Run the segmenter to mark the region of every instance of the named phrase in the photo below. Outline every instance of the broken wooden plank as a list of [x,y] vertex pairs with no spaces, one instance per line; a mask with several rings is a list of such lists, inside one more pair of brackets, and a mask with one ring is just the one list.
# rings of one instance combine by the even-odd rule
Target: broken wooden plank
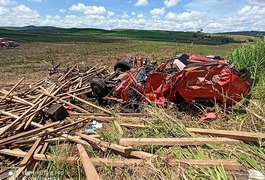
[[93,116],[89,116],[83,115],[85,116],[80,115],[80,117],[85,118],[94,119],[98,121],[107,122],[113,122],[113,120],[118,120],[120,122],[124,121],[126,122],[130,121],[131,122],[138,122],[136,123],[140,122],[139,123],[144,121],[148,121],[150,120],[151,122],[151,119],[144,118],[144,119],[139,118],[123,117],[113,117],[101,116],[97,116],[91,115]]
[[12,93],[15,88],[24,80],[24,77],[22,77],[11,89],[6,93],[8,94],[3,95],[5,96],[1,98],[0,102],[2,102],[4,100],[6,100],[4,99],[10,95],[10,93]]
[[85,141],[76,137],[75,137],[71,135],[66,134],[62,134],[61,137],[68,139],[71,141],[81,144],[87,146],[91,147],[91,145]]
[[19,167],[14,174],[10,179],[15,179],[19,177],[20,175],[26,168],[32,160],[34,153],[38,147],[42,140],[42,138],[38,138],[30,149],[28,153],[25,156],[21,162],[20,161]]
[[6,126],[2,129],[1,128],[0,135],[0,136],[13,127],[22,119],[27,115],[28,115],[29,112],[37,106],[40,102],[39,100],[39,102],[35,104],[32,106],[20,116],[14,121],[10,124]]
[[74,67],[73,65],[71,69],[69,69],[69,71],[59,78],[58,81],[62,81],[65,80],[66,77],[75,69],[77,65],[75,63]]
[[33,155],[35,151],[38,147],[42,140],[42,138],[37,138],[37,139],[33,145],[30,149],[28,153],[27,154],[20,163],[19,166],[24,166],[29,162]]
[[113,115],[113,113],[106,109],[98,106],[85,100],[73,95],[68,93],[68,95],[75,99],[76,99],[81,102],[83,102],[83,103],[95,108],[104,112],[110,115]]
[[119,125],[127,128],[145,128],[150,127],[143,124],[130,124],[126,123],[122,123]]
[[85,149],[81,144],[77,144],[77,148],[80,156],[81,161],[83,165],[84,170],[86,175],[86,179],[88,180],[93,179],[93,180],[97,180],[101,179],[92,163]]
[[182,167],[199,167],[201,168],[206,167],[210,167],[223,166],[224,168],[225,169],[231,171],[238,171],[241,169],[241,165],[240,164],[236,159],[229,159],[231,160],[223,159],[205,159],[201,160],[191,159],[187,159],[179,160],[175,159],[173,160],[169,160],[169,164],[173,166],[177,166],[179,165]]
[[42,91],[38,91],[41,93],[54,99],[58,101],[60,101],[65,104],[73,107],[78,110],[82,112],[88,113],[90,112],[80,107],[69,102],[55,96],[49,93]]
[[[185,167],[189,166],[194,167],[213,167],[222,165],[226,170],[236,170],[240,168],[240,163],[236,162],[238,161],[234,159],[211,159],[205,160],[199,159],[201,160],[193,159],[170,159],[172,160],[168,160],[168,163],[173,166],[181,166]],[[96,158],[90,158],[90,159],[94,166],[103,166],[124,167],[122,166],[133,167],[134,165],[147,164],[151,164],[149,163],[151,162],[140,159],[116,159]],[[70,157],[58,156],[54,157],[49,155],[39,154],[34,154],[33,158],[36,160],[43,161],[62,161],[71,164],[73,164],[81,160],[77,157]],[[1,151],[0,149],[0,154],[23,158],[27,154],[26,152],[7,149],[2,149]]]
[[265,133],[248,132],[244,131],[239,131],[221,130],[210,129],[192,128],[187,128],[188,131],[194,133],[196,133],[204,135],[218,136],[230,138],[240,140],[247,141],[251,141],[256,142],[263,139],[264,141],[265,139]]
[[241,142],[238,140],[227,138],[219,138],[213,137],[211,138],[124,138],[120,139],[120,145],[147,145],[166,146],[183,146],[196,145],[215,144],[236,144]]
[[125,154],[133,156],[139,158],[144,159],[148,159],[157,157],[156,155],[149,153],[141,151],[139,151],[135,150],[130,147],[125,147],[117,144],[111,143],[105,141],[99,140],[101,139],[94,138],[88,135],[83,134],[78,132],[76,132],[76,134],[86,140],[91,143],[93,143],[99,146],[103,146],[103,147],[111,149]]
[[28,131],[23,132],[9,137],[5,138],[1,140],[0,141],[0,145],[4,145],[7,144],[12,143],[12,141],[16,140],[22,137],[26,137],[30,135],[35,134],[42,131],[54,126],[58,125],[61,122],[55,122],[44,126],[40,128],[35,129]]

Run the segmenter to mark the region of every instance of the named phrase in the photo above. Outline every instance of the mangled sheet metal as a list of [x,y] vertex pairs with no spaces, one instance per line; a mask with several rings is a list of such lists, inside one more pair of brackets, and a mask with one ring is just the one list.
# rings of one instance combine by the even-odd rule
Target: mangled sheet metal
[[[134,69],[129,68],[130,66],[127,62],[123,61],[117,62],[114,69],[115,69],[110,78],[91,80],[91,86],[94,94],[100,98],[107,97],[110,99],[120,102],[153,102],[158,105],[165,106],[170,102],[178,103],[183,102],[189,102],[196,101],[204,103],[220,103],[229,106],[245,98],[249,98],[251,94],[251,90],[253,86],[253,80],[248,72],[244,70],[236,71],[231,68],[227,60],[219,58],[208,57],[183,54],[177,55],[177,57],[162,63],[162,65],[150,64]],[[116,78],[121,76],[123,74],[121,78]]]

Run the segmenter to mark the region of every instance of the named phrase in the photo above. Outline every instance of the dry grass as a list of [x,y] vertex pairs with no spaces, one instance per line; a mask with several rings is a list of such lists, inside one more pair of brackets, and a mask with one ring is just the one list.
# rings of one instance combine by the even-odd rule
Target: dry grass
[[40,42],[28,43],[22,43],[19,48],[11,49],[0,49],[0,73],[5,75],[1,76],[0,85],[9,84],[13,84],[23,76],[27,77],[27,81],[34,81],[42,78],[48,75],[47,69],[51,68],[51,62],[61,63],[62,67],[70,66],[78,62],[79,63],[83,62],[91,65],[98,64],[111,67],[115,63],[117,58],[127,59],[130,57],[148,57],[151,61],[152,59],[163,60],[169,58],[178,53],[183,52],[201,54],[215,54],[217,53],[223,56],[227,55],[231,48],[236,46],[235,44],[231,44],[215,46],[205,45],[197,45],[183,44],[168,42],[137,41],[131,40],[125,40],[111,43],[97,42],[71,43],[44,43]]

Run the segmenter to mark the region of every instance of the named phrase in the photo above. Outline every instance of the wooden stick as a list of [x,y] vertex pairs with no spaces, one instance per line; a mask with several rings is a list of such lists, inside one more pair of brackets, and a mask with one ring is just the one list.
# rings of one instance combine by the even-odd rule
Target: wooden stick
[[[117,115],[123,117],[123,118],[125,117],[137,119],[141,118],[143,119],[147,119],[148,121],[148,116],[144,114],[138,113],[117,113]],[[84,115],[85,117],[85,115],[89,116],[93,115],[98,116],[110,116],[104,113],[85,113],[71,112],[70,114],[74,116],[79,116]]]
[[[222,165],[226,170],[236,170],[240,169],[240,165],[237,161],[233,159],[229,160],[221,159],[201,160],[191,159],[172,159],[174,160],[170,160],[167,162],[173,166],[178,166],[178,165],[186,167],[186,166],[201,167],[213,167]],[[150,162],[147,162],[141,159],[125,159],[117,160],[113,159],[97,158],[90,158],[90,159],[94,166],[112,166],[116,167],[131,166],[143,164],[150,164]],[[60,156],[54,157],[49,155],[39,154],[34,154],[33,157],[35,160],[44,161],[55,161],[53,160],[59,161],[57,160],[64,162],[72,164],[77,163],[75,162],[80,161],[78,157],[68,157]],[[27,153],[26,152],[7,149],[0,149],[0,154],[16,157],[21,157],[21,158],[25,157]]]
[[[28,101],[26,101],[26,100],[19,97],[15,95],[11,94],[12,96],[11,100],[12,99],[16,99],[17,101],[22,103],[23,105],[23,103],[29,105],[30,106],[34,105],[34,104]],[[1,92],[6,95],[10,92],[7,92],[9,91],[3,90],[1,91],[0,92]]]
[[12,141],[16,140],[22,137],[26,137],[33,134],[36,135],[36,133],[38,133],[44,130],[57,125],[61,122],[55,122],[53,123],[52,123],[48,125],[46,125],[40,128],[35,129],[28,131],[23,132],[15,135],[13,136],[8,137],[1,140],[0,141],[0,145],[4,145],[7,144],[12,143]]
[[62,134],[61,137],[68,139],[71,141],[81,144],[87,146],[91,147],[91,145],[85,141],[81,139],[79,139],[71,135],[66,134]]
[[11,179],[15,179],[19,177],[20,175],[26,168],[29,164],[30,161],[32,161],[32,158],[35,151],[41,142],[42,140],[42,138],[38,138],[33,145],[29,151],[20,163],[19,166],[20,166],[13,176],[12,175]]
[[[35,153],[37,153],[44,154],[48,147],[49,143],[47,142],[46,142],[42,145],[40,145],[38,149],[36,149]],[[33,170],[34,171],[38,165],[38,163],[35,159],[34,161],[28,169],[29,170]]]
[[40,101],[39,102],[30,107],[27,111],[26,111],[18,118],[9,125],[5,126],[5,128],[1,129],[0,132],[0,136],[13,127],[23,118],[33,109],[38,105]]
[[108,122],[112,122],[113,120],[126,121],[124,122],[130,121],[139,123],[145,120],[146,121],[150,120],[151,122],[151,119],[145,119],[147,118],[142,119],[138,118],[117,117],[97,116],[89,116],[83,115],[85,116],[80,115],[80,117],[83,117],[89,119],[94,119],[99,121]]
[[20,166],[24,166],[29,162],[33,155],[35,151],[38,147],[42,140],[42,138],[37,138],[37,139],[27,154],[20,163],[19,167]]
[[93,180],[97,180],[101,179],[98,174],[89,157],[85,149],[81,144],[77,144],[77,148],[80,156],[81,161],[83,165],[84,170],[86,175],[86,179],[88,180],[93,179]]
[[63,97],[67,95],[69,93],[73,94],[71,93],[77,93],[77,92],[89,89],[91,89],[90,85],[86,87],[82,87],[82,88],[67,92],[60,94],[56,95],[59,97]]
[[84,103],[90,106],[102,111],[110,115],[113,115],[113,113],[108,110],[105,109],[94,104],[80,98],[68,93],[69,97],[70,95],[71,97],[76,99],[79,100],[79,101]]
[[147,117],[151,116],[145,113],[118,113],[118,115],[123,116],[129,117],[127,116],[136,117]]
[[76,132],[76,134],[84,139],[86,139],[88,142],[93,143],[99,146],[103,146],[103,147],[111,149],[125,154],[133,156],[139,158],[144,159],[148,159],[157,157],[156,155],[148,153],[141,151],[137,151],[135,150],[130,147],[125,147],[117,144],[111,143],[105,141],[99,140],[101,139],[94,138],[88,135],[82,134],[83,133]]
[[241,166],[239,162],[235,159],[228,160],[224,159],[209,159],[205,160],[187,159],[180,160],[174,159],[176,160],[169,160],[169,164],[173,166],[177,166],[179,165],[183,167],[190,167],[188,166],[195,167],[201,167],[199,168],[208,167],[223,166],[224,168],[224,169],[232,171],[239,171],[241,168]]
[[227,138],[122,138],[124,139],[120,139],[120,145],[147,145],[166,146],[183,146],[196,145],[215,144],[236,144],[241,142],[238,140],[231,139]]
[[150,126],[146,126],[143,124],[131,124],[125,123],[121,123],[120,126],[123,126],[127,128],[146,128]]
[[219,136],[224,137],[241,140],[246,141],[251,141],[256,142],[263,139],[264,141],[265,139],[265,133],[245,132],[247,131],[237,131],[221,130],[209,129],[191,128],[187,128],[188,131],[191,132],[206,135]]
[[[48,142],[55,141],[61,141],[61,140],[65,141],[67,139],[73,142],[74,142],[84,145],[92,147],[91,146],[91,145],[85,141],[75,137],[71,135],[66,134],[62,134],[60,138],[56,139],[49,140]],[[80,123],[84,121],[87,121],[85,120],[79,120],[81,121],[74,122],[70,124],[60,127],[60,130],[74,125]],[[33,122],[30,124],[32,125],[40,128],[44,126],[43,125]],[[59,128],[57,128],[57,130],[52,128],[48,128],[47,131],[55,133],[57,132]],[[96,146],[94,146],[94,148],[99,149],[101,149]]]
[[71,106],[82,112],[89,113],[88,111],[82,108],[71,103],[57,97],[51,94],[44,92],[40,91],[38,92],[42,93],[47,96],[51,97],[56,100],[61,101],[63,103]]
[[[12,102],[19,103],[24,105],[28,105],[29,104],[23,101],[18,100],[13,98],[6,97],[5,99]],[[1,95],[0,98],[3,98]]]
[[72,68],[63,76],[58,79],[58,81],[62,81],[73,71],[76,66],[75,64],[73,67],[72,65]]
[[108,117],[110,116],[104,113],[83,113],[73,112],[69,112],[70,116],[101,116]]
[[11,92],[12,94],[12,92],[24,79],[24,77],[22,77],[13,87],[9,90],[7,94],[5,94],[5,96],[1,98],[0,102],[3,102],[1,101],[7,98],[5,97],[8,97]]
[[141,151],[137,151],[133,149],[130,147],[125,147],[117,144],[111,143],[105,141],[99,140],[101,139],[94,138],[88,135],[82,134],[78,132],[76,132],[76,136],[77,135],[83,138],[89,142],[92,143],[96,144],[100,146],[114,150],[125,154],[133,156],[139,158],[144,159],[148,159],[157,157],[156,155],[148,153]]

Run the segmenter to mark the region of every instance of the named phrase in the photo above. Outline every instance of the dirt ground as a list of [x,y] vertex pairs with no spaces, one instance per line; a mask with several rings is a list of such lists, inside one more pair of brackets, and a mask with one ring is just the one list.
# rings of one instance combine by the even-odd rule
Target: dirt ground
[[148,57],[149,60],[165,60],[174,56],[175,54],[183,52],[207,55],[208,54],[219,54],[225,57],[230,50],[237,45],[235,44],[231,44],[215,46],[205,45],[199,45],[183,44],[168,42],[138,41],[130,40],[122,40],[124,41],[110,42],[105,43],[103,42],[67,43],[22,43],[20,47],[12,49],[0,49],[0,72],[2,75],[0,78],[0,85],[14,84],[22,77],[26,77],[27,82],[33,82],[47,76],[48,72],[48,69],[52,67],[52,61],[55,64],[61,63],[61,67],[68,67],[76,63],[85,63],[91,66],[97,64],[107,66],[112,70],[112,65],[116,62],[117,58],[126,59],[133,57]]

